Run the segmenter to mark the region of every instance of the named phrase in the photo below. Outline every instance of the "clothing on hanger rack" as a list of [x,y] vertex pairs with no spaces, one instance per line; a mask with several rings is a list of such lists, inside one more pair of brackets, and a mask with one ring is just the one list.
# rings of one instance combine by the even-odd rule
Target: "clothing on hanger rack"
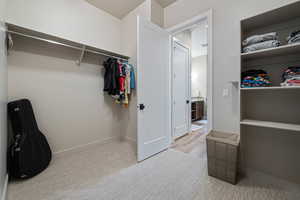
[[124,105],[124,107],[128,107],[129,103],[130,96],[132,92],[132,89],[135,89],[135,80],[134,67],[126,61],[112,58],[108,58],[103,64],[105,69],[104,80],[104,87],[103,91],[107,93],[109,95],[114,99],[116,103]]

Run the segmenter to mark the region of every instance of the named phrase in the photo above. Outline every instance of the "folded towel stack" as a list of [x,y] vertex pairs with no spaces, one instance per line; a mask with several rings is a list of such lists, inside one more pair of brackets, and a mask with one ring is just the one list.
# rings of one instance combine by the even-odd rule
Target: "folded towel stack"
[[268,33],[260,35],[255,35],[247,38],[242,42],[243,48],[243,52],[245,53],[254,51],[259,50],[275,47],[277,47],[281,44],[280,43],[278,40],[277,33],[275,32],[270,32],[272,33]]
[[289,44],[296,43],[300,42],[300,30],[295,30],[297,31],[293,31],[292,34],[291,32],[287,39],[288,43]]
[[281,82],[281,86],[300,86],[300,67],[291,67],[287,68],[284,72],[282,76],[283,82],[282,84]]
[[262,70],[249,70],[242,73],[241,87],[243,88],[256,87],[267,87],[271,86],[271,82],[268,75],[266,71]]

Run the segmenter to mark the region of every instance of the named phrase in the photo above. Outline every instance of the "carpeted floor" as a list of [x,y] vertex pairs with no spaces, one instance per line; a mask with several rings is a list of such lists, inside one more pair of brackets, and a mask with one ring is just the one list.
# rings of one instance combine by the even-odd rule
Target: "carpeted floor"
[[30,179],[23,181],[10,182],[8,186],[8,195],[7,200],[48,200],[54,198],[56,194],[65,191],[80,191],[80,189],[95,185],[104,177],[115,173],[123,169],[136,164],[136,147],[131,143],[118,141],[116,140],[109,143],[98,145],[92,145],[79,152],[64,153],[58,156],[55,156],[47,169],[40,174]]
[[296,200],[300,199],[300,187],[284,181],[262,174],[253,174],[248,178],[243,179],[239,184],[235,186],[208,176],[207,172],[206,159],[203,159],[193,154],[188,154],[171,149],[161,153],[143,162],[136,164],[134,149],[131,144],[115,142],[108,144],[102,145],[89,150],[71,155],[63,156],[54,160],[50,167],[44,172],[35,178],[22,182],[9,184],[8,200],[101,200]]
[[253,174],[250,179],[244,179],[236,186],[212,178],[207,175],[206,161],[197,157],[173,150],[169,150],[152,158],[121,171],[111,176],[104,178],[92,187],[81,189],[75,189],[53,194],[50,200],[59,200],[63,199],[68,200],[222,200],[296,200],[300,199],[300,187],[262,174]]

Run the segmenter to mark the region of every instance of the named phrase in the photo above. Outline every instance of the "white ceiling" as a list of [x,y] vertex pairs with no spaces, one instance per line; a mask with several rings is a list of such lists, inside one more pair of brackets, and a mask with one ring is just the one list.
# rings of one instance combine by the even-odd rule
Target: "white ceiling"
[[[85,0],[96,7],[105,11],[116,17],[121,19],[122,18],[127,14],[134,9],[143,2],[146,0]],[[176,1],[177,0],[156,0],[162,7],[166,7]]]

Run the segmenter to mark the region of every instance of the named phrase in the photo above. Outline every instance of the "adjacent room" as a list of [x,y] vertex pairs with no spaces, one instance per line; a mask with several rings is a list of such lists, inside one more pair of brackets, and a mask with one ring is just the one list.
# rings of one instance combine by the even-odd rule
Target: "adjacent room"
[[300,0],[263,0],[259,2],[231,0],[222,1],[208,0],[0,0],[0,200],[201,200],[206,199],[221,200],[300,200],[300,194],[300,105]]
[[208,65],[208,22],[207,15],[189,26],[185,26],[181,29],[173,34],[173,51],[172,74],[173,78],[172,83],[172,99],[173,137],[174,141],[173,148],[188,153],[198,154],[198,156],[202,157],[206,155],[206,151],[205,136],[211,131],[212,115],[211,108],[212,96],[207,95],[212,93],[212,91],[209,87],[211,79],[211,69],[209,72],[207,67],[213,68]]

